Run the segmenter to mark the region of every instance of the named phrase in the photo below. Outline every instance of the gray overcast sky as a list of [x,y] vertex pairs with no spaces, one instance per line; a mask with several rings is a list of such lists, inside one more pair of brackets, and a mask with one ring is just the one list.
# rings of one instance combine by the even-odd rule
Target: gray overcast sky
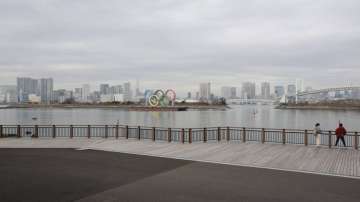
[[197,88],[199,82],[210,81],[216,86],[229,85],[239,86],[243,81],[282,81],[303,78],[306,85],[311,85],[316,88],[349,84],[359,85],[360,61],[360,0],[203,0],[160,0],[156,1],[140,0],[1,0],[0,5],[0,84],[14,84],[16,76],[54,77],[56,88],[71,88],[84,83],[90,83],[94,86],[103,82],[114,84],[139,79],[143,87],[156,88],[174,88],[181,92]]

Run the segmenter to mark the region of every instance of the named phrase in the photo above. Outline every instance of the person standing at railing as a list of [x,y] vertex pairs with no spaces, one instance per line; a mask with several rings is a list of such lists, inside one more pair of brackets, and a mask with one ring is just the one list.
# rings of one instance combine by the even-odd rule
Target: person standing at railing
[[321,132],[320,123],[316,123],[315,126],[314,130],[314,134],[315,138],[316,146],[320,146],[321,142],[321,136],[320,138]]
[[345,136],[347,132],[345,128],[344,128],[342,123],[339,123],[339,127],[336,129],[335,133],[337,138],[336,141],[335,146],[337,146],[340,139],[341,139],[341,140],[346,148],[346,145],[344,137]]

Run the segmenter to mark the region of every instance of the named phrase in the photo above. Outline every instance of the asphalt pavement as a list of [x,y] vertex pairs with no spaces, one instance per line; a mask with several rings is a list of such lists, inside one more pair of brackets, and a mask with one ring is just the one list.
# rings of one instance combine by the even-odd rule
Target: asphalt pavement
[[157,202],[166,201],[176,202],[185,201],[204,201],[208,202],[217,201],[277,201],[310,201],[343,202],[360,201],[360,180],[347,178],[264,169],[206,163],[110,152],[87,150],[61,149],[0,149],[0,201],[95,201],[132,201],[136,202],[151,201]]

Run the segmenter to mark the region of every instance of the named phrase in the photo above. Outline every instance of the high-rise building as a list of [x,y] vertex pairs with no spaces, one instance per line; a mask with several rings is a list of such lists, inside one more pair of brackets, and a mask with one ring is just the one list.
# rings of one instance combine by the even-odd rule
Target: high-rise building
[[296,91],[297,93],[302,92],[305,90],[304,87],[304,81],[301,79],[296,79]]
[[17,90],[16,86],[8,85],[4,86],[0,86],[0,103],[16,103],[17,101]]
[[297,93],[296,89],[296,85],[293,84],[289,84],[287,88],[287,96],[291,96],[292,97],[296,96],[296,91]]
[[210,95],[210,100],[213,101],[215,100],[215,96],[212,92]]
[[17,90],[18,102],[22,103],[24,102],[28,102],[29,100],[29,94],[37,94],[38,92],[38,81],[39,80],[26,77],[21,77],[17,78]]
[[196,93],[195,99],[198,100],[200,99],[200,94],[201,93],[197,92]]
[[39,95],[41,99],[41,103],[48,104],[50,104],[53,100],[53,79],[51,78],[42,78],[38,80],[38,86],[39,92],[38,96]]
[[283,96],[285,93],[284,86],[275,86],[274,88],[275,90],[275,94],[277,98],[278,96],[278,98]]
[[242,97],[246,99],[255,99],[256,95],[256,84],[252,82],[246,82],[242,84]]
[[67,90],[65,91],[63,96],[60,96],[58,101],[61,103],[68,102],[73,102],[74,100],[74,95],[73,91],[69,90]]
[[221,88],[221,97],[228,99],[233,99],[237,97],[236,89],[237,91],[236,87],[232,87],[224,86]]
[[209,83],[201,83],[200,86],[200,91],[199,89],[200,95],[200,100],[205,101],[210,101],[211,99],[210,100],[211,92],[211,84]]
[[53,100],[53,79],[51,78],[46,78],[36,79],[24,77],[19,77],[21,78],[17,78],[17,88],[18,102],[22,102],[21,103],[30,101],[29,100],[29,95],[38,96],[40,97],[40,102],[46,104],[50,104]]
[[191,99],[192,97],[191,92],[188,92],[187,95],[187,99]]
[[100,94],[103,95],[109,94],[109,84],[100,84]]
[[64,103],[66,99],[66,90],[64,89],[60,89],[58,90],[54,90],[53,93],[53,101],[57,103]]
[[117,85],[115,86],[111,86],[109,92],[109,94],[113,94],[111,95],[118,94],[122,94],[123,93],[123,89],[122,85]]
[[230,98],[233,99],[237,98],[237,88],[235,87],[230,87]]
[[142,93],[140,91],[140,86],[139,88],[140,84],[139,86],[139,80],[137,80],[136,83],[136,92],[135,96],[138,97],[138,96],[142,96]]
[[89,102],[90,100],[90,85],[88,84],[84,84],[82,87],[82,102]]
[[264,99],[270,99],[270,83],[268,82],[264,82],[262,83],[261,84],[261,98]]
[[230,87],[224,86],[222,87],[221,88],[221,97],[226,98],[226,99],[230,98]]
[[101,96],[100,91],[94,91],[90,93],[90,99],[88,99],[92,102],[93,102],[97,103],[100,102],[102,94]]
[[131,84],[130,82],[126,82],[125,84],[124,82],[124,91],[123,95],[124,94],[123,98],[125,102],[130,101],[132,101],[132,95]]
[[82,88],[75,88],[73,96],[75,101],[77,102],[81,102],[82,100]]

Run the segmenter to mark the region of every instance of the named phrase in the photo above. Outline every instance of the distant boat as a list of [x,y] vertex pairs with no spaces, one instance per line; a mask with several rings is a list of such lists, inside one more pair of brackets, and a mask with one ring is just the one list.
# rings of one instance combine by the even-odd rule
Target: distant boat
[[37,117],[32,117],[32,120],[37,120]]

